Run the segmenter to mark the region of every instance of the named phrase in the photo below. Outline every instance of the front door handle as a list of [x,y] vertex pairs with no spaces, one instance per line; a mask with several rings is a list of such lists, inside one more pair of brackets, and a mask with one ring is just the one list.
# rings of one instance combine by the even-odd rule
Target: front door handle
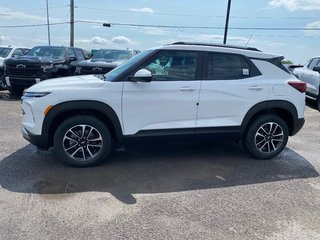
[[180,91],[186,92],[190,92],[195,91],[195,88],[193,88],[189,86],[184,86],[186,87],[182,87],[181,86]]

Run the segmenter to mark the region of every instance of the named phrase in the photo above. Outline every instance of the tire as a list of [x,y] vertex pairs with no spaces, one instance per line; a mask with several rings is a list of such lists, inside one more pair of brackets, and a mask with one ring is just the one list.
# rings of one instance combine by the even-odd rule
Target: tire
[[246,150],[254,157],[258,159],[269,159],[274,157],[280,153],[284,149],[286,145],[288,140],[289,132],[288,127],[284,120],[276,115],[271,114],[261,116],[254,120],[248,128],[244,137],[243,142]]
[[316,103],[317,110],[320,111],[320,92],[319,90],[319,95],[317,96]]
[[96,165],[105,160],[111,151],[111,136],[109,130],[106,125],[96,118],[89,115],[79,115],[67,119],[58,126],[54,136],[54,150],[57,156],[63,161],[69,165],[77,167],[84,167]]
[[13,95],[20,96],[23,94],[24,88],[22,87],[14,87],[10,86],[12,87],[7,87],[8,91]]

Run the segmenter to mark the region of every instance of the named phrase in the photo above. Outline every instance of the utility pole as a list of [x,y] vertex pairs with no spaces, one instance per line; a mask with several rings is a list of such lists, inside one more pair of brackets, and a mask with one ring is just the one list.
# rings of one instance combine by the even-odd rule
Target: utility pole
[[48,39],[48,45],[50,46],[51,45],[50,36],[50,31],[49,16],[48,1],[49,0],[46,0],[46,4],[47,18],[47,25]]
[[230,10],[231,4],[231,0],[228,0],[228,5],[227,10],[226,21],[225,26],[224,39],[223,44],[226,44],[227,40],[227,36],[229,21]]
[[74,45],[74,0],[70,0],[70,46],[73,47]]

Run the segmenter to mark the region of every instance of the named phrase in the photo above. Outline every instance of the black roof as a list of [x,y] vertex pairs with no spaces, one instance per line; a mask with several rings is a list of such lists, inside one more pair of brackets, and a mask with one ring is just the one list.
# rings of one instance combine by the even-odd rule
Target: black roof
[[232,45],[222,44],[213,44],[209,43],[193,42],[175,42],[167,45],[188,45],[205,46],[220,47],[231,48],[245,50],[257,51],[261,52],[262,51],[256,48],[250,47],[245,47]]

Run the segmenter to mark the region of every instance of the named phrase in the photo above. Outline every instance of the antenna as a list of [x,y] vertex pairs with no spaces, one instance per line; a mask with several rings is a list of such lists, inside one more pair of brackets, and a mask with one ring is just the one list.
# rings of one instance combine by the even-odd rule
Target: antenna
[[245,45],[246,48],[249,43],[253,35],[252,33]]

